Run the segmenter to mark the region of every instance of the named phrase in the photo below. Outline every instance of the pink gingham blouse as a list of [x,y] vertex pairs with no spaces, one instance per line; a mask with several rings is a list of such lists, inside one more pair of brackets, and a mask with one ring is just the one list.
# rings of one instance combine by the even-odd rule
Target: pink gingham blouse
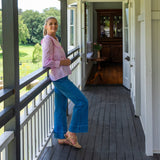
[[45,35],[43,39],[41,43],[42,43],[42,52],[43,50],[42,63],[43,67],[47,67],[51,68],[51,71],[49,76],[52,81],[55,81],[64,77],[72,73],[69,66],[60,66],[60,61],[66,59],[65,53],[59,42],[52,37],[53,36]]

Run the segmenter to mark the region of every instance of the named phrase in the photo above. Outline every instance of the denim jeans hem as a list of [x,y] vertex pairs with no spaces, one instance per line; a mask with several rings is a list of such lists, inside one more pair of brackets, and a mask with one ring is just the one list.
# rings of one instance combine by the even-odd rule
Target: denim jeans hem
[[61,134],[53,132],[54,136],[54,138],[63,139],[65,139],[64,134],[67,132],[63,133],[59,133]]
[[88,132],[88,125],[75,126],[71,125],[70,124],[69,131],[75,133],[79,133]]

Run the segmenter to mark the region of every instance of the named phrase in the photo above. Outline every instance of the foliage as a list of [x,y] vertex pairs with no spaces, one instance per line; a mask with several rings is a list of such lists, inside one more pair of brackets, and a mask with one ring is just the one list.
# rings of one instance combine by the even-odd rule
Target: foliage
[[3,48],[3,47],[2,44],[3,46],[2,41],[3,43],[2,38],[2,11],[0,11],[0,47]]
[[37,63],[41,61],[42,59],[42,55],[41,57],[42,53],[42,49],[40,45],[39,44],[38,42],[35,46],[35,48],[32,55],[32,61],[33,63]]
[[94,46],[93,46],[95,50],[100,51],[102,48],[102,44],[94,43]]
[[43,25],[45,17],[40,13],[37,11],[29,10],[24,11],[21,15],[22,15],[22,18],[25,24],[26,24],[29,31],[30,37],[28,40],[28,43],[31,44],[35,44],[40,42],[43,36]]
[[21,16],[19,16],[19,43],[22,44],[26,44],[27,43],[27,39],[31,38],[30,37],[29,31],[26,24],[24,24],[24,23]]
[[60,26],[60,10],[57,9],[53,7],[51,8],[47,8],[43,10],[43,13],[39,13],[38,11],[28,10],[27,10],[23,12],[21,12],[21,15],[24,23],[26,24],[29,31],[30,37],[28,38],[28,42],[29,44],[33,44],[40,43],[41,39],[42,41],[43,35],[43,28],[46,17],[47,18],[51,16],[54,16],[57,20],[59,25],[57,33],[58,37],[60,37],[60,31],[61,33]]

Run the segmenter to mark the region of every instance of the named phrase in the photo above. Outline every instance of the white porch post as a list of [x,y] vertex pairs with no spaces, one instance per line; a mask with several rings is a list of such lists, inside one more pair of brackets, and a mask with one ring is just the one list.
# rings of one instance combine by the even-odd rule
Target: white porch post
[[67,38],[67,0],[61,0],[61,43],[64,50],[67,56],[68,50],[67,43],[68,45]]
[[146,153],[148,156],[152,156],[153,154],[153,135],[152,118],[152,44],[151,37],[152,39],[151,32],[151,0],[145,0],[144,3],[144,16],[145,34],[145,39],[144,37],[145,43],[145,49],[146,57],[145,55],[146,69],[146,87],[145,85],[146,91],[146,103],[145,101],[146,106],[145,121],[146,122],[145,129],[146,127],[145,136],[145,149]]
[[138,20],[138,15],[140,12],[140,1],[138,0],[134,0],[135,2],[135,9],[134,7],[135,11],[135,38],[136,38],[135,43],[135,96],[136,100],[135,107],[135,114],[136,116],[140,116],[141,114],[141,106],[140,108],[141,102],[141,88],[140,79],[141,75],[140,70],[140,61],[141,63],[140,56],[141,58],[140,53],[140,22]]

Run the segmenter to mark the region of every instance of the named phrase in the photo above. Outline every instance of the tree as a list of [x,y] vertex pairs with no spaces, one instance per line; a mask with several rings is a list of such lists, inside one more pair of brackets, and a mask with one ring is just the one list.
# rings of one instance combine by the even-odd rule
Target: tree
[[3,48],[3,44],[2,35],[2,11],[0,11],[0,44],[1,50]]
[[33,44],[39,43],[43,37],[43,26],[45,17],[40,13],[37,11],[29,10],[27,10],[22,13],[22,18],[25,24],[26,24],[29,31],[30,37],[28,40],[28,43]]
[[24,24],[24,23],[21,16],[19,16],[19,43],[22,44],[20,43],[25,44],[27,43],[27,39],[31,38],[30,37],[29,31],[26,24]]
[[35,48],[32,55],[32,61],[33,63],[37,63],[41,61],[42,59],[42,55],[41,57],[42,53],[42,49],[40,45],[38,44],[40,43],[37,43],[34,48]]
[[47,18],[51,16],[53,16],[57,19],[59,26],[57,33],[57,36],[60,37],[61,37],[60,31],[61,33],[60,20],[60,10],[59,10],[55,8],[47,8],[43,10],[43,13],[39,13],[38,11],[28,10],[27,10],[23,12],[22,13],[20,9],[19,12],[19,14],[21,14],[24,25],[25,23],[29,31],[30,37],[27,39],[29,44],[33,44],[40,43],[41,39],[42,41],[43,35],[43,28],[46,17]]

